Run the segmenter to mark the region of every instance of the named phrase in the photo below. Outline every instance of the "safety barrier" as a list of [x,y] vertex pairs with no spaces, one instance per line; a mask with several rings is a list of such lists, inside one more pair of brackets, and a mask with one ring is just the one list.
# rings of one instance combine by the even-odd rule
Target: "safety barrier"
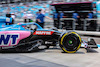
[[[93,36],[100,36],[100,32],[93,31],[95,32],[89,31],[83,31],[75,30],[75,32],[76,32],[80,35]],[[58,31],[62,32],[66,32],[66,30],[65,29],[61,30],[63,29],[58,29]]]

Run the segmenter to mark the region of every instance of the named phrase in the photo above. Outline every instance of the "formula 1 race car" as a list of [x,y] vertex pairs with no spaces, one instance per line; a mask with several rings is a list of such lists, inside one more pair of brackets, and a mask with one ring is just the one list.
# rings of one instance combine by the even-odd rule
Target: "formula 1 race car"
[[30,23],[20,23],[6,26],[0,29],[0,51],[10,50],[17,51],[26,52],[30,52],[34,50],[38,49],[39,46],[44,45],[48,48],[53,45],[54,46],[56,46],[56,44],[60,44],[59,45],[64,52],[71,53],[75,53],[80,47],[82,42],[84,42],[85,46],[85,48],[98,48],[95,42],[94,41],[93,39],[91,43],[90,42],[86,42],[83,40],[81,38],[76,32],[72,31],[61,32],[56,29],[44,29],[39,25],[36,23],[32,22]]

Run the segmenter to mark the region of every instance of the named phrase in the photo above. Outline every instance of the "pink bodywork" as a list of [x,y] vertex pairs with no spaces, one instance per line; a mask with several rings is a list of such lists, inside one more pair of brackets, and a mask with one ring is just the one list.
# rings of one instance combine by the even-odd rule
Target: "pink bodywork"
[[0,47],[5,47],[14,46],[18,44],[20,40],[21,40],[30,36],[31,34],[31,32],[27,31],[2,31],[1,33],[0,31],[0,36],[2,34],[6,35],[7,34],[18,34],[19,36],[18,40],[17,38],[17,43],[14,45],[11,44],[11,39],[8,45],[5,45],[1,44]]

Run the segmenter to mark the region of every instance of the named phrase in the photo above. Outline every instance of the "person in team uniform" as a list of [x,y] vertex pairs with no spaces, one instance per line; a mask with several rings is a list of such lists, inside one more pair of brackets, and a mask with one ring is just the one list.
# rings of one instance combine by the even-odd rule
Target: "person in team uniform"
[[[11,18],[11,14],[8,12],[7,11],[6,17]],[[11,23],[6,23],[6,25],[9,25],[13,23]]]
[[60,24],[59,20],[64,17],[64,13],[62,12],[59,13],[55,12],[53,16],[54,23],[54,27],[59,28],[59,24]]
[[60,14],[60,18],[66,17],[64,15],[64,12],[61,12]]
[[77,11],[76,11],[72,14],[72,18],[76,19],[76,23],[78,23],[78,26],[82,26],[81,25],[80,17]]
[[[90,20],[87,22],[91,24],[88,25],[92,28],[96,29],[97,23],[95,21],[91,20]],[[94,17],[93,13],[91,11],[89,12],[87,17],[89,18],[87,19],[93,19]]]
[[38,18],[39,12],[36,12],[36,16],[35,14],[36,19],[36,23],[38,23],[37,16]]
[[43,28],[44,28],[44,22],[45,24],[44,19],[45,17],[51,20],[53,19],[49,17],[44,15],[43,13],[42,15],[41,9],[40,9],[36,19],[38,24]]
[[[59,25],[58,24],[58,13],[56,11],[53,16],[54,23],[54,27],[56,27],[56,29]],[[58,25],[58,26],[57,26],[57,25]]]
[[14,23],[14,19],[15,21],[16,15],[13,13],[11,13],[12,23],[13,25]]
[[[93,17],[93,13],[90,11],[87,16],[88,19],[92,19]],[[94,21],[90,20],[88,22],[90,27],[94,26],[93,25],[92,26],[93,22]]]

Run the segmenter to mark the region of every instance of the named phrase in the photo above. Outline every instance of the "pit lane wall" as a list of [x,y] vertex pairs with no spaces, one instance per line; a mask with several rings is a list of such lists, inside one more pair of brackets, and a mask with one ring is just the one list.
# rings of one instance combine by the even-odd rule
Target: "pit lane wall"
[[[100,32],[92,31],[85,31],[73,30],[76,32],[80,35],[84,35],[91,36],[100,36]],[[57,29],[61,32],[65,32],[67,30]]]

